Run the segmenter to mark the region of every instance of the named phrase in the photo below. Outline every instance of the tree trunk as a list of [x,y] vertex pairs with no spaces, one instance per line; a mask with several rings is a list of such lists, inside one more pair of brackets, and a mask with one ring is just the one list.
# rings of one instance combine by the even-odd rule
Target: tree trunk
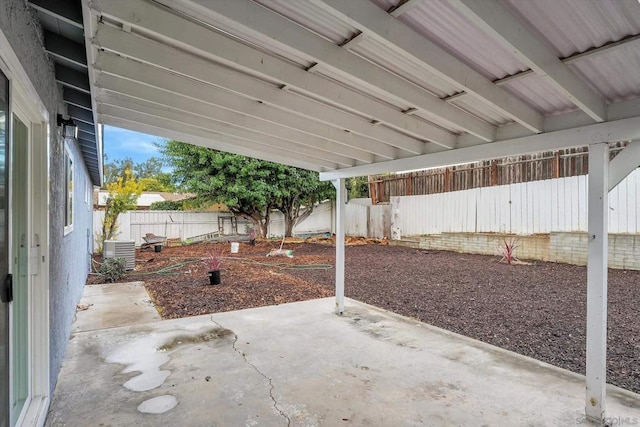
[[267,237],[267,228],[270,224],[261,217],[256,217],[252,215],[245,214],[241,214],[241,216],[247,219],[253,223],[253,227],[258,237],[262,239]]
[[261,224],[261,229],[263,237],[267,238],[269,224],[270,218],[270,212],[268,207],[267,209],[264,218],[263,222]]
[[285,237],[292,237],[292,231],[295,225],[295,219],[290,217],[289,215],[284,215],[285,227]]
[[264,215],[260,212],[248,212],[240,211],[236,210],[232,211],[236,216],[240,216],[250,221],[254,224],[254,228],[256,232],[260,238],[266,238],[267,236],[269,223],[270,219],[270,215],[271,207],[267,207],[266,212]]

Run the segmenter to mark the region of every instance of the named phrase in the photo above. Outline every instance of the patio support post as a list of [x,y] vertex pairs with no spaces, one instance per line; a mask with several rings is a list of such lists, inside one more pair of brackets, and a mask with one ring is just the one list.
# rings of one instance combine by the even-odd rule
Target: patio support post
[[342,315],[344,311],[344,290],[345,268],[345,212],[346,196],[345,179],[341,178],[333,181],[336,191],[336,255],[335,264],[336,266],[335,275],[336,314]]
[[609,148],[608,143],[598,143],[589,145],[588,198],[588,252],[587,275],[587,327],[586,350],[586,417],[601,424],[605,416],[606,374],[607,298],[608,235],[608,190]]

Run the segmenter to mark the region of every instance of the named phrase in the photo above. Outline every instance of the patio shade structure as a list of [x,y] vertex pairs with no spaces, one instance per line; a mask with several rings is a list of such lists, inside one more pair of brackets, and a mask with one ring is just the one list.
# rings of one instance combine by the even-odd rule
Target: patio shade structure
[[[355,176],[441,166],[547,150],[590,146],[587,370],[586,415],[598,421],[605,417],[607,192],[640,164],[640,149],[634,141],[610,162],[607,142],[640,140],[640,3],[636,0],[602,1],[430,0],[155,0],[81,0],[89,88],[91,103],[69,94],[68,101],[90,111],[98,122],[321,172],[321,179],[333,180],[338,190],[336,297],[336,312],[344,311],[344,179]],[[43,11],[53,2],[35,1]]]

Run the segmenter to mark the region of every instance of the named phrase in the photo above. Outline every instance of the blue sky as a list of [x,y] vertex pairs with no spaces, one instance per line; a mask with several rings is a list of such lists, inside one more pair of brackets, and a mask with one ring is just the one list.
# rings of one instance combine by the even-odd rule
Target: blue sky
[[160,158],[161,156],[153,142],[163,142],[165,139],[155,136],[132,131],[120,128],[105,125],[103,137],[104,145],[104,151],[107,156],[109,162],[117,159],[132,158],[135,163],[143,162],[154,156]]

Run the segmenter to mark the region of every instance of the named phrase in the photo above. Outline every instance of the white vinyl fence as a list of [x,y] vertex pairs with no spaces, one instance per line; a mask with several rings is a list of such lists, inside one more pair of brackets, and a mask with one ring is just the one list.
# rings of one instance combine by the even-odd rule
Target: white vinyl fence
[[[218,217],[222,216],[226,218],[230,217],[230,213],[210,212],[156,211],[130,211],[119,215],[117,240],[134,240],[138,246],[144,243],[142,237],[149,233],[170,238],[178,238],[184,241],[192,237],[218,231],[219,227]],[[294,234],[301,234],[325,232],[330,232],[334,231],[332,202],[327,202],[315,207],[311,215],[294,227]],[[284,232],[284,219],[282,213],[273,211],[271,217],[269,232],[269,236],[282,236]],[[94,233],[99,232],[104,216],[104,211],[94,211],[93,219]],[[251,225],[249,221],[238,217],[237,222],[238,233],[245,234]],[[224,222],[223,234],[231,234],[231,224],[228,220]]]
[[[333,224],[333,203],[330,200],[315,207],[311,215],[295,226],[292,233],[299,235],[330,232],[334,229]],[[271,215],[268,233],[271,236],[283,236],[285,231],[284,217],[282,213],[274,211]]]
[[[449,232],[490,232],[524,234],[548,233],[552,231],[587,231],[587,176],[572,177],[482,188],[446,193],[416,196],[391,197],[391,207],[394,217],[393,223],[394,235],[408,236]],[[638,168],[609,193],[609,232],[614,233],[640,234],[640,170]]]
[[[218,231],[218,216],[230,217],[229,214],[214,212],[154,211],[129,211],[119,215],[117,240],[134,240],[138,246],[145,242],[141,238],[149,232],[159,236],[166,236],[170,238],[178,238],[185,240],[191,237]],[[93,211],[94,231],[99,231],[104,217],[104,211]],[[244,232],[245,222],[238,220],[238,232]],[[227,234],[231,233],[230,224],[227,220],[224,225]]]
[[[372,205],[369,199],[352,199],[346,206],[346,235],[379,238],[393,238],[407,236],[453,232],[489,232],[523,234],[580,231],[587,231],[587,176],[565,178],[482,188],[430,195],[393,197],[390,205]],[[119,216],[120,240],[135,240],[138,246],[143,242],[141,237],[148,233],[186,240],[191,237],[218,231],[218,215],[229,216],[229,213],[205,212],[158,211],[132,211]],[[640,169],[636,169],[609,194],[609,229],[611,233],[640,234]],[[309,217],[294,227],[294,234],[308,234],[324,232],[335,232],[334,209],[332,202],[325,202],[315,208]],[[280,212],[272,212],[269,236],[282,236],[284,232],[284,219]],[[103,211],[94,211],[94,231],[100,230]],[[238,233],[246,233],[247,221],[238,218]],[[224,232],[230,234],[230,223],[226,221]]]

